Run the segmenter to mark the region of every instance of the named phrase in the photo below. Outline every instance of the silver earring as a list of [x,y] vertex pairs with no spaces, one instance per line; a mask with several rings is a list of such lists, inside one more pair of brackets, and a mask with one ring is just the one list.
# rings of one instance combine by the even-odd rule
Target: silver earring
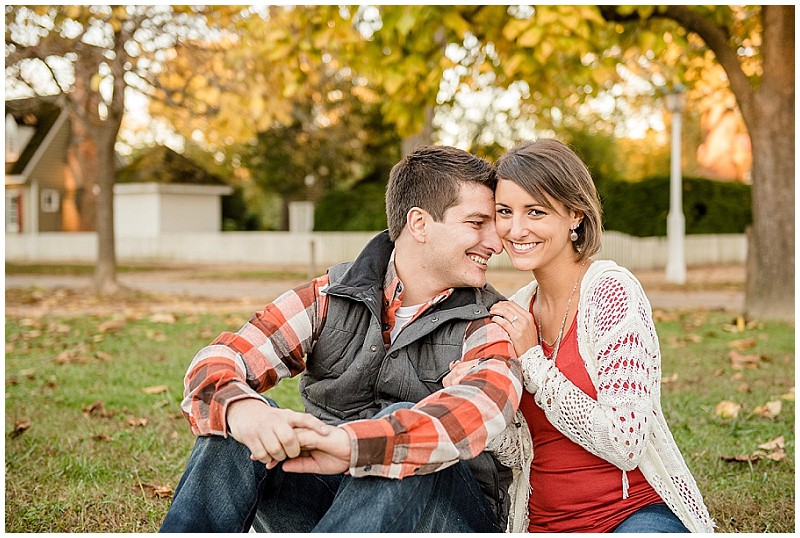
[[578,235],[574,228],[572,231],[570,235],[570,239],[574,242],[578,240]]

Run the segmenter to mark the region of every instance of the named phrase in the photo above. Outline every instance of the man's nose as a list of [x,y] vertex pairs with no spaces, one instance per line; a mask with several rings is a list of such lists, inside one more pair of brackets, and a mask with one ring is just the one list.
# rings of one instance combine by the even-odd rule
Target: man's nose
[[484,240],[484,244],[491,252],[495,254],[499,254],[502,250],[502,244],[501,240],[494,223],[492,225],[487,227]]

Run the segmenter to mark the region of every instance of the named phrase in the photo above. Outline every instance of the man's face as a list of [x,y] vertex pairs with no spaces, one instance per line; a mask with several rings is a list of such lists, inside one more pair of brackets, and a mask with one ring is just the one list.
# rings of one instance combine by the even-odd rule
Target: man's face
[[430,277],[443,289],[454,287],[481,287],[486,284],[486,272],[489,258],[503,249],[495,227],[494,194],[488,187],[472,183],[461,183],[458,203],[445,211],[442,222],[430,221],[425,265]]

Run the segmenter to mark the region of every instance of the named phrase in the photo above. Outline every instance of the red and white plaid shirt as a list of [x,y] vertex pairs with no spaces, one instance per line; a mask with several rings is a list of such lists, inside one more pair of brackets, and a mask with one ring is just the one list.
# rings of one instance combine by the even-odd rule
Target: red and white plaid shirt
[[[437,391],[419,402],[413,408],[399,410],[387,417],[349,422],[341,426],[351,437],[351,456],[350,473],[355,476],[371,475],[398,478],[410,475],[430,473],[459,461],[475,457],[484,449],[487,441],[501,432],[517,410],[522,392],[521,369],[512,344],[506,332],[486,317],[469,323],[465,334],[462,361],[475,360],[475,367],[456,385]],[[276,385],[280,379],[297,375],[305,369],[305,356],[319,337],[327,313],[328,297],[324,292],[330,281],[326,274],[308,284],[286,292],[255,315],[236,333],[224,332],[211,344],[196,354],[185,376],[185,397],[181,405],[195,435],[227,435],[226,407],[239,399],[252,398]],[[395,320],[394,314],[402,302],[403,286],[396,274],[392,255],[384,283],[385,307],[382,314],[385,346],[389,346],[389,336]],[[443,292],[424,305],[409,323],[413,323],[426,309],[450,297],[452,289]]]

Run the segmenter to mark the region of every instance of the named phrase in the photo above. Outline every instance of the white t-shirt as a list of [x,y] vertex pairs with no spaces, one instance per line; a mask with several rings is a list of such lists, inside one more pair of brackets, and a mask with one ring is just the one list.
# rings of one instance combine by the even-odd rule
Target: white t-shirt
[[390,334],[390,339],[392,343],[407,323],[414,317],[423,305],[422,303],[417,305],[407,306],[400,306],[395,312],[395,324]]

